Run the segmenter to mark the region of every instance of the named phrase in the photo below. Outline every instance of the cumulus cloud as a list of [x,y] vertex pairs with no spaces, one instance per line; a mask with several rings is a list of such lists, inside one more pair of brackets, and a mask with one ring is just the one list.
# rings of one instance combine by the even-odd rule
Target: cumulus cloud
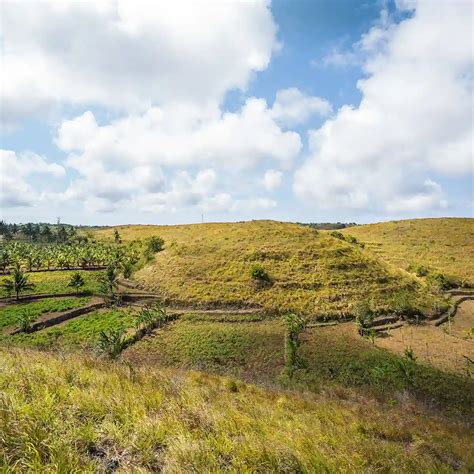
[[179,100],[203,104],[219,102],[227,91],[236,87],[244,91],[253,73],[266,68],[273,53],[279,46],[276,36],[277,29],[273,19],[268,1],[236,2],[217,2],[204,0],[197,5],[189,0],[180,0],[172,2],[151,2],[144,0],[104,0],[99,2],[47,1],[29,3],[27,9],[22,1],[2,3],[2,45],[1,68],[9,73],[2,76],[2,120],[10,126],[24,118],[39,113],[43,114],[56,104],[98,104],[123,110],[143,111],[153,105]]
[[280,171],[271,169],[266,171],[262,180],[262,183],[265,189],[270,192],[275,190],[281,186],[282,182],[283,173]]
[[48,162],[45,158],[33,153],[26,152],[19,155],[13,151],[0,149],[0,207],[16,207],[31,206],[35,204],[41,197],[40,193],[29,183],[28,178],[34,175],[43,174],[59,177],[64,175],[65,171],[63,167],[55,163]]
[[329,115],[332,111],[332,106],[328,101],[319,97],[311,96],[306,95],[296,88],[288,88],[277,92],[275,101],[271,111],[272,117],[278,122],[288,126],[294,126],[300,124],[304,124],[312,115],[317,114],[323,116]]
[[318,130],[310,132],[309,157],[295,174],[294,189],[299,197],[321,207],[386,211],[391,212],[421,212],[446,206],[446,200],[440,185],[429,178],[432,174],[461,176],[472,172],[472,141],[473,133],[472,110],[472,83],[473,49],[468,40],[472,33],[472,6],[467,2],[403,2],[403,8],[417,7],[411,16],[398,24],[387,22],[374,28],[363,38],[365,47],[370,53],[363,66],[368,76],[357,83],[363,97],[358,107],[344,106]]

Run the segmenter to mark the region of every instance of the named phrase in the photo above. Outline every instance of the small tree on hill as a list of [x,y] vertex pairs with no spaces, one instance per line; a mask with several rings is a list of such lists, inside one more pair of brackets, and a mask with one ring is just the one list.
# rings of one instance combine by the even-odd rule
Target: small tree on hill
[[117,229],[115,229],[114,232],[114,237],[115,243],[121,243],[121,237]]
[[107,303],[112,303],[117,300],[118,278],[118,271],[116,267],[112,265],[109,265],[106,270],[104,274],[99,277],[99,291],[104,297]]
[[79,291],[85,284],[84,278],[82,276],[79,272],[76,272],[71,275],[71,277],[67,287],[71,287],[75,289],[76,293],[80,292]]
[[285,337],[285,369],[286,373],[291,380],[295,370],[306,367],[298,351],[300,344],[300,340],[299,338],[300,334],[304,329],[306,325],[305,320],[300,316],[293,313],[289,313],[284,318],[286,328]]
[[127,344],[126,331],[122,326],[117,327],[117,328],[106,331],[105,330],[100,332],[97,347],[98,351],[103,354],[112,359],[116,359],[125,348]]
[[19,315],[17,321],[19,330],[25,333],[29,333],[31,331],[34,321],[35,323],[36,318],[28,309],[24,309]]
[[370,305],[369,301],[363,300],[356,304],[354,310],[354,314],[356,319],[356,323],[358,327],[358,331],[360,335],[366,335],[373,321],[375,315]]
[[4,282],[2,286],[3,286],[8,294],[14,293],[18,302],[21,293],[28,290],[33,289],[35,285],[29,282],[28,276],[23,272],[19,266],[16,266],[13,271],[12,277]]

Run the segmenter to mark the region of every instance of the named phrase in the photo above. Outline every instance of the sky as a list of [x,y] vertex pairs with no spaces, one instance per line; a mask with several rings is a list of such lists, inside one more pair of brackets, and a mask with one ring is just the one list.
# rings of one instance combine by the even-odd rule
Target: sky
[[473,216],[473,40],[474,2],[470,0],[390,0],[159,1],[0,1],[0,133],[0,218],[10,222],[64,222],[87,225],[164,224],[261,219],[307,222],[368,222],[430,216]]

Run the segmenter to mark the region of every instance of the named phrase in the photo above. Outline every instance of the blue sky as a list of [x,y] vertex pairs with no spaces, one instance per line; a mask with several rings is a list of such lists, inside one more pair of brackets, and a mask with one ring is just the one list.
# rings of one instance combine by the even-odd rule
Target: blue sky
[[350,221],[363,222],[427,216],[472,216],[473,181],[472,166],[472,4],[469,0],[440,3],[425,1],[279,0],[270,2],[176,2],[113,2],[77,3],[35,2],[27,13],[16,4],[2,3],[2,119],[0,198],[1,217],[9,221],[55,221],[57,216],[76,224],[170,223],[241,220],[265,218],[294,221]]

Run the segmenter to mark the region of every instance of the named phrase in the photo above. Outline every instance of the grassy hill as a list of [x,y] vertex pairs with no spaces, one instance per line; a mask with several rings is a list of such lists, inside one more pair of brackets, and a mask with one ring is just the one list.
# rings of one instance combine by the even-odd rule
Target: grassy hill
[[365,225],[348,228],[341,231],[344,235],[351,235],[366,244],[366,248],[390,263],[400,268],[406,269],[411,265],[417,265],[421,264],[435,271],[441,272],[474,282],[474,218],[437,218],[435,219],[420,219],[396,221]]
[[[125,226],[117,228],[123,240],[143,239],[157,234],[165,239],[165,249],[157,254],[155,260],[136,274],[136,278],[144,287],[157,291],[172,300],[210,305],[259,306],[271,311],[294,311],[322,318],[336,318],[350,314],[354,305],[360,300],[370,297],[375,308],[384,311],[390,308],[395,294],[404,291],[410,293],[412,299],[429,311],[436,297],[429,294],[417,279],[389,265],[358,246],[333,237],[329,234],[293,224],[268,221],[254,221],[250,222],[168,226]],[[257,285],[250,276],[251,270],[258,263],[270,276],[271,284]],[[113,237],[114,228],[99,231],[97,235],[104,237]]]
[[389,406],[342,388],[336,392],[325,391],[318,395],[308,393],[300,394],[260,388],[232,379],[191,372],[186,373],[169,370],[153,371],[76,356],[62,357],[21,350],[0,350],[0,471],[11,472],[207,472],[211,466],[217,471],[260,472],[448,472],[460,470],[468,473],[474,466],[472,434],[466,426],[428,413],[405,400],[402,410],[397,402]]

